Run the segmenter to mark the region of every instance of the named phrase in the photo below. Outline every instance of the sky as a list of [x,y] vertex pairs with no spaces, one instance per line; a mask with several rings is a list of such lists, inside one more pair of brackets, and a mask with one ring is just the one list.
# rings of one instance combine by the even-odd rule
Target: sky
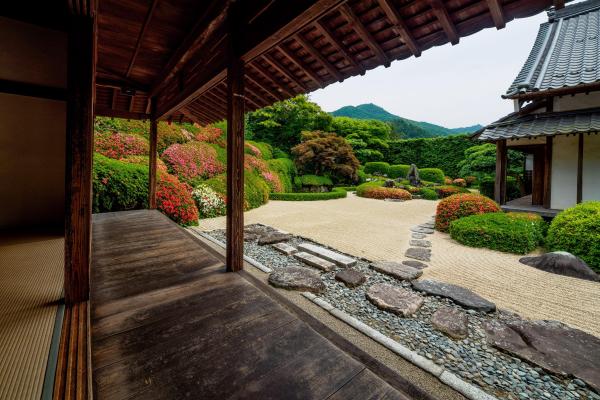
[[459,43],[453,47],[449,44],[424,51],[421,56],[393,62],[389,68],[379,67],[369,71],[363,76],[353,77],[314,92],[309,97],[327,111],[333,111],[343,106],[374,103],[394,114],[414,120],[430,122],[451,128],[490,123],[513,111],[513,102],[501,98],[520,70],[530,51],[538,31],[539,24],[547,21],[546,12],[528,18],[513,20],[500,30],[493,28],[483,30],[470,36],[461,38]]

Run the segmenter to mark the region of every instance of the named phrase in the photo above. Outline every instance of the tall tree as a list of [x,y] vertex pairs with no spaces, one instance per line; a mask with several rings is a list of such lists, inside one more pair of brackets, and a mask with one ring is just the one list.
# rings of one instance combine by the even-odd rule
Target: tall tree
[[352,147],[357,157],[361,162],[380,161],[384,158],[383,153],[389,146],[387,142],[391,132],[391,127],[388,123],[376,120],[370,120],[356,119],[342,116],[333,118],[331,126],[333,131],[339,135],[345,137]]

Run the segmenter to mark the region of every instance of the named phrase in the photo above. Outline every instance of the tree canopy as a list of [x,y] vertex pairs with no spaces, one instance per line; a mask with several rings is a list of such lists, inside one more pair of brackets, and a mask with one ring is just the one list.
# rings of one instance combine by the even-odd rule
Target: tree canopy
[[[471,147],[465,150],[465,159],[458,163],[460,170],[460,176],[475,176],[480,180],[485,177],[491,176],[495,176],[496,160],[496,145],[488,143]],[[517,177],[523,174],[524,158],[523,153],[513,150],[508,150],[508,156],[507,175]]]
[[379,161],[383,159],[383,151],[389,147],[387,143],[391,132],[391,128],[389,124],[376,120],[364,120],[347,117],[334,117],[331,126],[331,130],[340,136],[345,137],[352,147],[358,159],[363,163],[373,161]]

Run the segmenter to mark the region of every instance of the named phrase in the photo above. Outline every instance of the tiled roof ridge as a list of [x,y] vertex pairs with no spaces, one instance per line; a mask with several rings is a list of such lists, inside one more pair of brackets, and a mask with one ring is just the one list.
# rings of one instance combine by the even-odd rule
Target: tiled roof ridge
[[588,0],[583,2],[569,5],[559,10],[553,8],[548,11],[549,22],[553,22],[554,20],[563,19],[569,18],[581,15],[600,8],[600,0]]
[[[548,118],[565,117],[590,114],[595,113],[600,113],[600,107],[595,107],[591,108],[563,111],[558,112],[554,111],[539,113],[532,113],[524,115],[515,115],[519,113],[511,113],[497,121],[490,124],[481,129],[482,131],[486,129],[510,125],[516,122],[525,122]],[[509,118],[512,116],[516,116],[516,118]]]

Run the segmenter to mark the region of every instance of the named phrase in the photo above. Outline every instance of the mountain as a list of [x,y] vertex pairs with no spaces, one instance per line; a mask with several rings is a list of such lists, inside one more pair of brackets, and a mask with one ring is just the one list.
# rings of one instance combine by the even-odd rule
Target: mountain
[[373,119],[388,122],[392,125],[393,132],[399,136],[407,138],[428,137],[445,136],[462,133],[471,133],[483,127],[478,124],[466,127],[453,128],[449,128],[427,122],[410,120],[393,114],[379,106],[370,103],[356,106],[345,106],[331,113],[334,116],[342,116],[360,119]]

